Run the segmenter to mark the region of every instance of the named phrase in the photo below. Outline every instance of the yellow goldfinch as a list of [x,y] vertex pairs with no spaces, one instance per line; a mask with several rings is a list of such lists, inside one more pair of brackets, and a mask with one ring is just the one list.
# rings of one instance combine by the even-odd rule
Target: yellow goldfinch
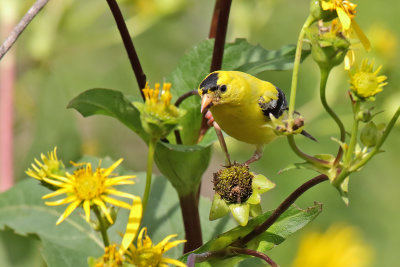
[[284,92],[272,84],[245,73],[236,71],[217,71],[208,75],[201,83],[198,90],[199,94],[202,98],[201,107],[201,113],[208,109],[212,112],[206,116],[209,120],[213,118],[226,133],[238,140],[248,143],[257,145],[257,150],[251,159],[245,163],[248,164],[257,160],[261,157],[262,153],[263,145],[268,143],[275,139],[276,135],[272,128],[267,125],[271,123],[270,114],[277,118],[281,117],[283,113],[287,108],[287,104]]

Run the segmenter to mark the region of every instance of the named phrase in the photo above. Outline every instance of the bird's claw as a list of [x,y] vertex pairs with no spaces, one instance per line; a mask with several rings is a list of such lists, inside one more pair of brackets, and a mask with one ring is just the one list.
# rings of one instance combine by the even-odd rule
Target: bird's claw
[[213,126],[214,120],[214,119],[210,111],[207,111],[205,115],[206,120],[207,118],[207,123],[210,127]]

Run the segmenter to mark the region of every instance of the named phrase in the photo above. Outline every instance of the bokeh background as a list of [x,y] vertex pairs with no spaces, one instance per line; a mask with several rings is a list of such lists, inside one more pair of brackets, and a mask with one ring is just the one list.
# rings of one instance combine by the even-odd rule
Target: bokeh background
[[[16,180],[25,179],[24,172],[35,157],[58,146],[58,156],[66,161],[78,159],[85,154],[101,157],[110,156],[115,159],[125,157],[124,168],[140,171],[145,169],[146,144],[124,126],[111,118],[98,116],[83,119],[76,111],[66,109],[68,102],[79,93],[90,88],[105,88],[116,89],[131,95],[138,95],[138,88],[112,17],[105,1],[79,1],[65,0],[50,2],[21,36],[13,50],[16,60],[16,76],[14,94],[14,171]],[[398,122],[383,148],[386,152],[377,156],[360,172],[352,175],[350,182],[350,206],[345,206],[335,189],[327,183],[317,186],[302,196],[295,204],[305,209],[316,201],[323,203],[323,212],[316,220],[268,254],[282,266],[290,266],[296,256],[299,243],[308,233],[325,230],[337,222],[356,227],[362,244],[370,249],[374,259],[369,266],[394,266],[398,261],[398,252],[400,248],[400,155],[400,125]],[[133,40],[144,69],[150,83],[160,82],[172,71],[183,54],[193,46],[207,37],[214,4],[213,0],[127,0],[119,2],[133,36]],[[309,1],[279,0],[233,0],[229,24],[227,41],[232,41],[236,38],[247,38],[251,44],[259,44],[268,49],[277,49],[284,44],[296,43],[299,30],[308,14]],[[358,4],[356,20],[370,39],[373,49],[367,56],[383,66],[382,73],[387,75],[389,84],[377,98],[375,111],[384,110],[377,118],[377,122],[387,122],[400,103],[400,69],[398,65],[400,29],[398,25],[399,0],[375,1],[353,1]],[[303,114],[306,120],[306,129],[320,141],[315,143],[301,137],[297,138],[299,146],[308,153],[335,153],[337,145],[329,137],[338,137],[338,129],[332,120],[323,112],[318,93],[319,73],[316,64],[309,58],[301,65],[297,105],[297,110]],[[263,158],[253,165],[253,170],[264,174],[276,183],[277,187],[264,197],[263,209],[273,209],[291,192],[302,183],[316,174],[310,171],[292,171],[277,175],[278,171],[291,163],[302,161],[291,152],[285,138],[281,138],[266,147]],[[45,266],[39,254],[39,242],[16,235],[9,231],[1,231],[0,236],[0,266]],[[340,65],[333,71],[328,82],[328,101],[343,119],[348,129],[351,122],[351,107],[346,93],[349,87],[347,74]],[[203,179],[202,195],[211,196],[211,174],[223,164],[222,153],[216,143],[212,162]],[[253,147],[228,138],[228,145],[232,158],[240,162],[246,160],[253,152]],[[262,73],[258,77],[271,81],[289,94],[291,71]],[[34,1],[14,0],[12,4],[17,21]],[[357,49],[358,55],[364,55],[363,49],[360,45]],[[7,0],[1,0],[0,8],[4,10]],[[251,264],[262,266],[261,261],[255,260]]]

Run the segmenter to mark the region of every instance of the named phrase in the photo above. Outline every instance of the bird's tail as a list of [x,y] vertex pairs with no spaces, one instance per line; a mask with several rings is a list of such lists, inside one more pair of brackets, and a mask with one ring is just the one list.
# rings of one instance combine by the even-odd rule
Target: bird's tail
[[316,142],[318,142],[316,138],[315,138],[309,133],[304,130],[302,130],[301,133],[302,135]]

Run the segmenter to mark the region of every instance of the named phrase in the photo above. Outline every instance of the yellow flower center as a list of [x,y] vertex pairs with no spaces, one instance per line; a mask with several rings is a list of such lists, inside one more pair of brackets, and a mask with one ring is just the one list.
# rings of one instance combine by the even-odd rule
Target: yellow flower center
[[91,165],[89,163],[86,168],[82,168],[75,171],[74,174],[76,183],[75,184],[75,191],[78,198],[84,200],[90,200],[95,198],[101,195],[104,191],[104,184],[105,178],[102,174],[100,169],[98,168],[95,173],[92,173]]
[[162,252],[157,249],[149,247],[143,247],[138,249],[133,253],[132,258],[132,262],[135,266],[140,267],[154,267],[158,266],[162,259]]
[[353,85],[358,89],[357,91],[361,93],[364,92],[369,92],[374,91],[376,90],[374,89],[378,87],[378,82],[375,75],[372,73],[358,72],[360,73],[356,73],[353,78]]

